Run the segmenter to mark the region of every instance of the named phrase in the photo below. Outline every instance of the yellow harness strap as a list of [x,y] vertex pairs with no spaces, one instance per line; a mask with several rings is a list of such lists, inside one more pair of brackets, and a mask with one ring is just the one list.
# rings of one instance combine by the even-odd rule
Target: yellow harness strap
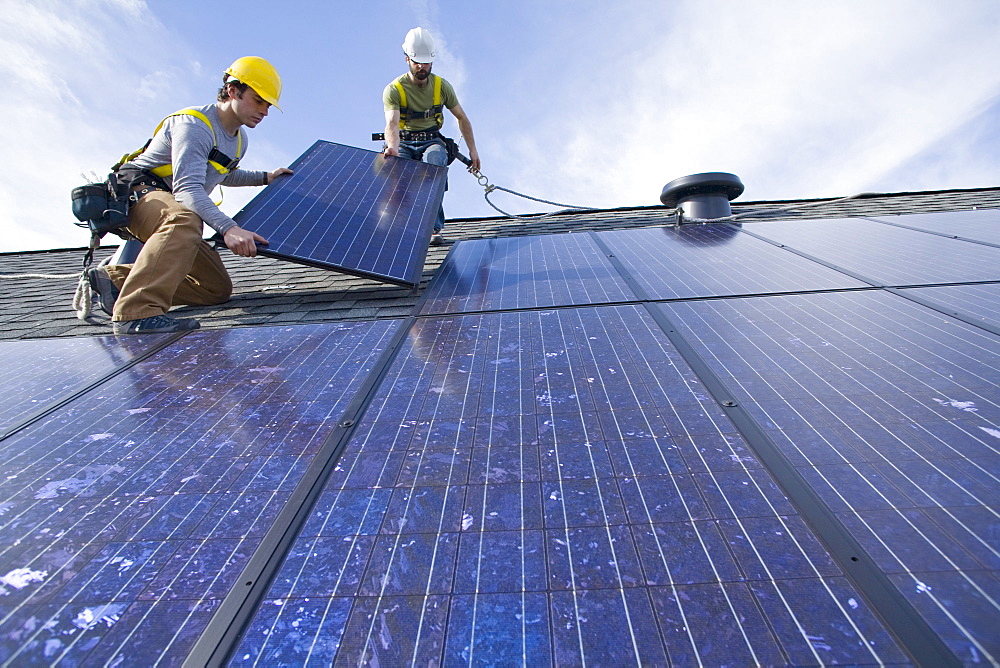
[[[203,113],[194,109],[184,109],[168,115],[159,124],[153,134],[154,138],[159,133],[168,118],[181,115],[189,115],[197,118],[206,124],[212,133],[213,139],[213,152],[217,151],[217,141],[215,131],[209,118]],[[172,164],[168,163],[149,170],[157,177],[172,176]],[[208,162],[219,174],[228,174],[231,169],[210,158]],[[119,165],[129,161],[141,154],[148,148],[150,141],[145,146],[134,152],[123,156]],[[235,158],[236,163],[241,159],[243,150],[242,131],[238,130],[237,152]]]
[[[433,93],[432,110],[434,113],[434,117],[439,129],[443,127],[444,121],[441,97],[441,78],[431,73],[433,80]],[[398,78],[393,84],[399,94],[400,100],[400,118],[399,125],[400,129],[405,129],[405,124],[408,119],[409,114],[406,94],[401,82]]]

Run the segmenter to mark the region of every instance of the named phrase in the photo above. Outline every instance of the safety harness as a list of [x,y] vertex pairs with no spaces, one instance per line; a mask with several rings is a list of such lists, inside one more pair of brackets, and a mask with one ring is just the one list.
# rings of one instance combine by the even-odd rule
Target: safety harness
[[[208,156],[208,163],[219,173],[224,175],[237,168],[243,152],[243,129],[238,130],[236,158],[230,158],[219,150],[215,130],[209,118],[203,113],[195,109],[184,109],[168,115],[159,123],[152,136],[142,148],[123,156],[116,165],[112,166],[112,171],[117,171],[120,167],[143,153],[149,146],[155,136],[159,133],[167,119],[176,116],[189,115],[199,119],[206,124],[212,133],[213,147]],[[154,175],[161,178],[172,175],[172,164],[168,163],[149,170]]]
[[109,232],[126,239],[134,238],[127,229],[129,207],[143,196],[154,190],[170,191],[165,179],[173,174],[172,164],[168,163],[151,169],[146,169],[130,164],[131,160],[144,153],[169,117],[185,115],[193,116],[207,125],[212,134],[213,147],[208,156],[208,164],[221,174],[225,175],[236,169],[243,154],[244,141],[242,128],[238,132],[236,158],[230,158],[219,150],[215,130],[208,116],[195,109],[183,109],[167,116],[159,124],[151,137],[142,148],[124,155],[112,168],[108,178],[103,182],[90,183],[73,189],[71,195],[74,214],[80,222],[80,226],[90,228],[91,240],[84,262],[85,271],[92,261],[94,251],[99,245],[101,238]]
[[[399,126],[401,131],[413,134],[425,134],[439,131],[443,126],[444,122],[442,97],[441,93],[442,81],[437,75],[431,74],[433,81],[433,98],[432,107],[425,111],[414,111],[409,109],[406,94],[400,79],[394,80],[393,85],[398,92],[400,100],[400,115]],[[403,130],[408,121],[433,118],[437,126],[417,133]]]

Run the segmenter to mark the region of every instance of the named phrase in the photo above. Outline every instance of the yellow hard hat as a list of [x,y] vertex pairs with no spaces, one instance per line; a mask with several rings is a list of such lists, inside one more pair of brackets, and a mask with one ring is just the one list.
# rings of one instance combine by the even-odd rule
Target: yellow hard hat
[[252,56],[246,56],[238,59],[224,72],[251,87],[262,98],[280,110],[278,103],[282,88],[281,79],[276,69],[266,60],[260,57]]

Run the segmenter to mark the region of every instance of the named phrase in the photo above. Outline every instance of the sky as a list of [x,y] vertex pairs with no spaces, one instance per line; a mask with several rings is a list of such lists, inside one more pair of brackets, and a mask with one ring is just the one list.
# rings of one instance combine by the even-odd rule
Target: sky
[[[244,168],[269,169],[291,163],[318,139],[377,150],[369,135],[384,130],[381,90],[406,69],[401,44],[408,29],[420,25],[431,31],[438,43],[434,71],[452,82],[474,129],[484,175],[494,184],[552,201],[584,207],[657,206],[663,185],[676,178],[709,170],[735,173],[747,187],[740,201],[839,197],[865,192],[897,192],[1000,186],[1000,4],[994,0],[656,0],[512,0],[488,3],[439,0],[298,1],[154,0],[0,0],[0,73],[7,99],[0,129],[0,252],[83,247],[90,234],[74,225],[69,192],[96,174],[100,181],[121,155],[142,145],[162,118],[176,109],[213,102],[224,69],[241,55],[260,55],[275,64],[283,79],[282,105],[251,131]],[[493,216],[480,184],[455,162],[444,206],[448,217]],[[553,208],[496,191],[489,197],[504,210],[517,213],[545,212]],[[232,216],[260,190],[254,188],[226,188],[222,208]],[[444,133],[458,137],[455,121],[449,116]]]

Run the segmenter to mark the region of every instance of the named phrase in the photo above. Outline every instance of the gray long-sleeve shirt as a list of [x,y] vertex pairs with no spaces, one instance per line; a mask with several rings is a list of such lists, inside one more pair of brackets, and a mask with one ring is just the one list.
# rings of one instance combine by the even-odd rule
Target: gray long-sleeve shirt
[[[165,179],[178,202],[198,214],[206,224],[222,234],[236,225],[235,222],[215,205],[209,195],[216,186],[258,186],[267,184],[267,172],[236,169],[223,176],[207,162],[213,146],[213,133],[202,120],[190,115],[179,115],[168,118],[147,149],[130,163],[148,170],[171,162],[174,173]],[[228,157],[236,158],[238,137],[229,135],[223,130],[216,103],[201,107],[191,107],[209,117],[214,129],[218,149]],[[246,134],[241,127],[238,134],[242,136],[243,156],[246,152],[247,142]]]

